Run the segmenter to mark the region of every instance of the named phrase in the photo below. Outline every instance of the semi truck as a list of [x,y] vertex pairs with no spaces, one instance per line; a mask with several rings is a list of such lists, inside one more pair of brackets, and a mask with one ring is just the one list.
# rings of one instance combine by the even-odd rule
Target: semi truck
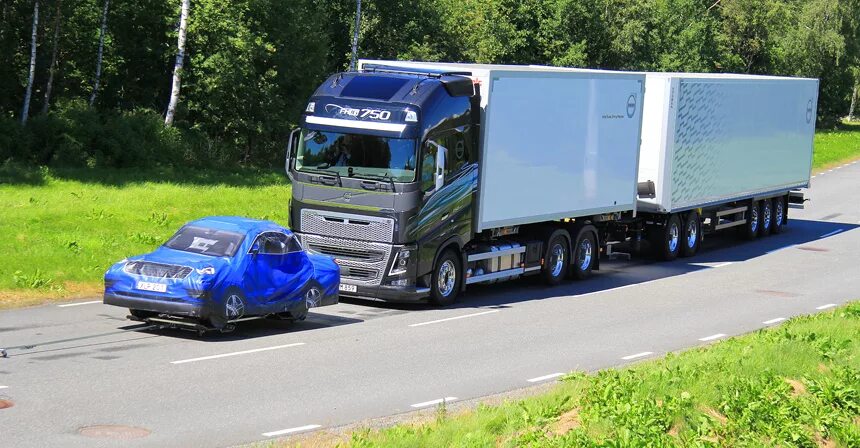
[[500,282],[534,274],[553,286],[567,279],[584,279],[600,268],[601,256],[621,242],[637,253],[644,243],[663,261],[696,254],[705,234],[731,228],[748,240],[781,231],[787,222],[789,204],[803,205],[802,187],[809,187],[817,104],[818,80],[744,75],[626,72],[555,67],[361,60],[357,71],[332,74],[309,99],[298,127],[290,135],[285,168],[293,184],[289,223],[307,251],[334,256],[341,269],[340,296],[391,301],[427,301],[439,305],[453,304],[469,284]]

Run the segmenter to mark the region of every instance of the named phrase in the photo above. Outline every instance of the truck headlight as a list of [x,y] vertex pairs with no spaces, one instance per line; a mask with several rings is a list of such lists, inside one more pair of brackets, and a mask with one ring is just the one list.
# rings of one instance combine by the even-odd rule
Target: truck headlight
[[393,262],[390,270],[389,275],[397,275],[402,274],[407,272],[412,252],[416,249],[408,247],[402,247],[399,251]]

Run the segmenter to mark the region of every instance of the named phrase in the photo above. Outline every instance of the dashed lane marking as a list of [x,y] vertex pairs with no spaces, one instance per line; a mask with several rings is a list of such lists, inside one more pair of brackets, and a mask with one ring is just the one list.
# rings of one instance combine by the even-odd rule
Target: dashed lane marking
[[820,306],[816,307],[816,310],[823,310],[835,307],[838,305],[832,303],[831,304],[827,304]]
[[621,359],[624,360],[631,360],[648,356],[653,354],[653,352],[647,351],[646,352],[642,352],[622,357]]
[[489,310],[482,312],[464,315],[447,318],[430,321],[413,324],[409,325],[409,327],[415,327],[433,324],[450,321],[480,316],[498,312],[500,310]]
[[826,238],[840,233],[844,231],[844,229],[840,228],[828,233],[822,235],[818,238]]
[[68,307],[72,307],[84,305],[97,304],[104,303],[100,300],[96,300],[94,301],[81,302],[56,305],[59,307],[63,308]]
[[726,334],[718,333],[720,334],[716,334],[709,336],[704,337],[699,339],[699,341],[705,342],[714,340],[722,338],[727,336]]
[[786,320],[786,318],[780,317],[778,318],[776,318],[761,322],[764,324],[767,325],[775,324]]
[[181,364],[200,361],[222,358],[254,353],[273,350],[274,350],[304,345],[306,344],[302,342],[290,344],[260,348],[235,352],[208,356],[188,359],[175,361],[172,361],[171,364]]
[[540,382],[560,377],[564,375],[563,373],[553,373],[551,374],[545,375],[529,379],[526,381],[531,383]]
[[272,437],[296,433],[303,432],[319,428],[322,425],[312,424],[298,427],[263,433],[262,435],[265,437]]
[[452,402],[457,400],[457,397],[447,397],[409,405],[413,408],[421,408],[439,404]]

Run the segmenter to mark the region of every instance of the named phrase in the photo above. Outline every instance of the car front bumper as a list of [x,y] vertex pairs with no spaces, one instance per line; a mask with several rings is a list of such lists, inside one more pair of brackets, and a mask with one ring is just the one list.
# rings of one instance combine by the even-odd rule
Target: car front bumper
[[208,307],[201,303],[196,303],[174,299],[164,298],[133,296],[120,293],[109,293],[105,292],[103,300],[104,304],[112,305],[126,308],[180,316],[197,317],[207,317],[210,311]]

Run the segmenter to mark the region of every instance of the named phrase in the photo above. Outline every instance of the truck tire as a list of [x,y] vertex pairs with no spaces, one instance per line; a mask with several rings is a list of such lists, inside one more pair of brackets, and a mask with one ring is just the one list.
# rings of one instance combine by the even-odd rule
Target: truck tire
[[462,270],[459,258],[453,250],[447,248],[438,259],[434,268],[432,276],[430,296],[430,303],[439,306],[445,306],[455,303],[462,284]]
[[541,272],[545,283],[551,286],[559,285],[566,276],[570,261],[570,250],[568,234],[562,230],[556,230],[550,236],[546,245],[547,249],[544,258],[544,265]]
[[653,241],[657,258],[664,261],[671,261],[677,258],[680,252],[682,244],[682,236],[683,232],[680,218],[675,214],[670,214],[665,225],[661,228],[655,228],[656,235]]
[[781,233],[787,221],[787,209],[785,196],[773,198],[772,203],[773,218],[771,226],[771,233],[776,234]]
[[680,252],[680,257],[690,257],[696,254],[699,248],[701,240],[701,222],[699,213],[696,210],[689,212],[683,223],[683,239]]
[[574,255],[572,259],[571,276],[577,280],[583,280],[590,277],[594,268],[599,252],[594,232],[593,233],[589,227],[579,230],[573,250]]
[[772,201],[768,199],[760,201],[760,217],[759,236],[762,237],[769,235],[772,231],[773,217]]
[[742,226],[739,227],[739,233],[741,237],[746,240],[754,240],[758,235],[760,223],[760,206],[758,201],[750,201],[746,215],[746,223]]

